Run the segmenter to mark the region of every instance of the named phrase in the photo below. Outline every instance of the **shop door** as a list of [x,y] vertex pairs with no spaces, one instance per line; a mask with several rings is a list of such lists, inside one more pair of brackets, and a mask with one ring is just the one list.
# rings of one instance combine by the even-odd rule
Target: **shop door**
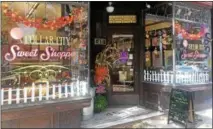
[[116,44],[116,49],[118,50],[119,58],[115,61],[112,63],[112,67],[110,71],[111,83],[111,84],[108,90],[108,94],[109,104],[112,105],[119,105],[121,104],[134,105],[138,104],[139,100],[139,96],[138,91],[136,66],[137,62],[136,57],[137,53],[135,48],[138,41],[137,40],[136,29],[130,28],[120,28],[114,27],[116,28],[110,28],[108,31],[108,42],[109,40],[111,44],[112,43]]

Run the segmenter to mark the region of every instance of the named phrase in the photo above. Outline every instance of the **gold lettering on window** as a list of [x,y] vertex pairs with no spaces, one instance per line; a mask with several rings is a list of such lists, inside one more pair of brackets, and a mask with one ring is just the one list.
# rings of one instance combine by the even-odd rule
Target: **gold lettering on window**
[[109,23],[112,24],[123,24],[132,23],[136,23],[137,21],[136,15],[115,15],[117,16],[113,15],[111,16],[109,16]]

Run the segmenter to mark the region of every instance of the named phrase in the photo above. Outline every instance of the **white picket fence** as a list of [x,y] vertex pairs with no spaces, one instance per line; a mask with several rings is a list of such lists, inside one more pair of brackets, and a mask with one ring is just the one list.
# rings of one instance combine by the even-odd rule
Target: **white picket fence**
[[167,83],[185,84],[198,84],[209,83],[210,79],[209,78],[209,72],[176,72],[176,77],[174,80],[174,72],[172,71],[159,71],[159,72],[152,70],[144,70],[144,81],[150,82]]
[[79,82],[61,85],[52,85],[50,86],[48,82],[43,87],[41,84],[37,86],[36,86],[33,82],[32,87],[18,88],[12,88],[6,89],[2,88],[1,91],[1,105],[19,104],[22,103],[29,103],[41,101],[51,100],[63,98],[74,97],[81,97],[86,96],[88,95],[88,91],[87,82],[80,82],[79,80]]

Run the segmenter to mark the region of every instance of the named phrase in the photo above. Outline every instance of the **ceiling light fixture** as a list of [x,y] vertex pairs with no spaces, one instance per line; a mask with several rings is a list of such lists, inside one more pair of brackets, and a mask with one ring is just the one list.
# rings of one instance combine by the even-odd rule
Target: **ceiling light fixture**
[[172,3],[170,2],[167,4],[170,6],[172,6]]
[[108,13],[112,13],[114,11],[114,7],[112,6],[112,2],[109,2],[109,4],[106,8],[106,10]]
[[146,6],[149,10],[151,7],[151,5],[146,3]]

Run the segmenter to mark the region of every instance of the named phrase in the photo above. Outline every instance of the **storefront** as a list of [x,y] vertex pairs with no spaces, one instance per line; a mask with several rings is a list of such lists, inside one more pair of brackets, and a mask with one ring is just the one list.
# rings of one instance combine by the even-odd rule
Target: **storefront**
[[88,40],[88,8],[88,2],[2,2],[1,5],[2,9],[1,20],[1,110],[1,120],[3,128],[61,128],[80,127],[81,121],[81,109],[90,105],[91,97],[88,91],[90,78],[89,73],[89,55],[88,49],[89,45]]
[[[185,86],[200,90],[203,89],[203,90],[195,93],[194,100],[196,109],[200,109],[207,108],[209,104],[206,102],[212,99],[212,36],[212,15],[211,2],[210,5],[197,2],[174,2],[160,5],[158,7],[149,9],[145,11],[145,23],[144,27],[146,31],[143,49],[145,55],[142,59],[142,64],[143,70],[142,74],[143,80],[142,85],[143,89],[142,91],[143,103],[148,107],[155,107],[155,109],[161,110],[168,109],[169,103],[169,94],[172,88],[177,87],[183,87]],[[163,14],[159,11],[163,9]]]
[[[139,61],[140,58],[138,54],[140,50],[139,44],[140,46],[141,28],[140,30],[141,23],[141,19],[140,15],[141,15],[140,9],[142,5],[141,3],[137,8],[133,3],[131,8],[126,8],[123,6],[128,4],[128,2],[112,2],[118,4],[115,8],[116,11],[112,13],[108,13],[103,9],[97,10],[95,15],[97,18],[92,19],[91,25],[92,31],[91,36],[92,34],[92,41],[90,41],[94,43],[91,48],[93,52],[93,56],[95,64],[93,64],[94,66],[99,64],[101,55],[105,56],[104,57],[105,64],[102,64],[109,68],[109,80],[107,84],[107,98],[109,105],[121,105],[125,104],[132,105],[137,105],[139,101],[139,70],[140,72]],[[106,39],[106,44],[95,44],[95,39],[101,39]],[[106,4],[105,9],[108,3],[105,1]]]
[[[92,33],[91,32],[93,42],[95,38],[105,38],[107,41],[107,45],[112,44],[111,47],[100,44],[93,44],[92,49],[97,53],[101,53],[101,50],[105,51],[106,49],[114,51],[107,51],[112,53],[105,56],[113,59],[107,64],[110,64],[109,70],[110,78],[110,83],[108,89],[108,101],[110,105],[117,105],[122,104],[131,105],[135,105],[139,103],[149,108],[154,108],[159,110],[168,109],[170,91],[173,87],[182,86],[196,87],[200,88],[207,87],[208,91],[204,91],[195,93],[195,100],[198,106],[203,105],[202,102],[212,99],[212,93],[210,89],[212,84],[211,76],[212,66],[211,60],[212,58],[212,48],[211,44],[212,40],[211,27],[212,22],[211,18],[212,14],[211,5],[195,2],[165,2],[149,9],[143,9],[143,3],[129,3],[127,8],[118,7],[119,3],[118,1],[115,5],[115,12],[111,13],[107,13],[104,9],[97,11],[98,18],[91,23],[94,29]],[[134,9],[129,7],[134,4]],[[118,56],[109,56],[116,54]]]

